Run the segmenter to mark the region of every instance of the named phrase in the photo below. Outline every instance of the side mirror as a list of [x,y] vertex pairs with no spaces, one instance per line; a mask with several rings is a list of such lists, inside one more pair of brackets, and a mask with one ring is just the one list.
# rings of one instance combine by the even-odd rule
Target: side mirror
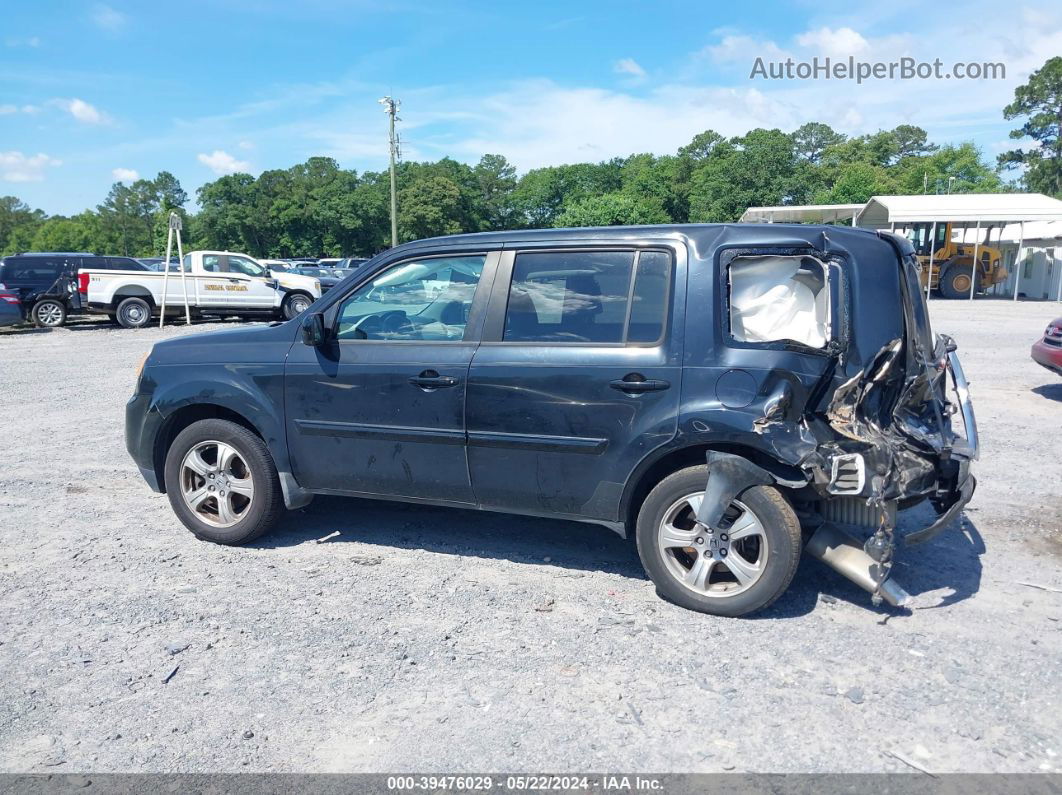
[[328,337],[323,314],[319,313],[313,313],[308,315],[303,319],[301,328],[304,344],[316,347],[323,345]]

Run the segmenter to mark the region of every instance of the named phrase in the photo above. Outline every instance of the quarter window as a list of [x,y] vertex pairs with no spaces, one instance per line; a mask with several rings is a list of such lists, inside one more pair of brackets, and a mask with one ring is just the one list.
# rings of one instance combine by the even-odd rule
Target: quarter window
[[603,251],[575,252],[524,252],[516,256],[507,307],[503,340],[510,342],[636,343],[653,342],[661,338],[666,308],[671,259],[665,252]]
[[760,255],[735,257],[729,268],[730,330],[735,341],[750,343],[793,342],[815,348],[824,348],[830,336],[830,303],[825,264],[814,257],[800,256]]
[[414,340],[459,341],[463,339],[474,295],[484,267],[485,255],[407,260],[388,269],[347,297],[339,309],[337,338],[341,340]]

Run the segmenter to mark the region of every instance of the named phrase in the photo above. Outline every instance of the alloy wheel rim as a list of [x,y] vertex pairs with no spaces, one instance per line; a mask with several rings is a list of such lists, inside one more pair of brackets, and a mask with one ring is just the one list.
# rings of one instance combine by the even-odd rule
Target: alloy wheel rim
[[37,317],[42,324],[49,326],[57,325],[61,319],[61,310],[56,304],[48,303],[43,306],[38,308]]
[[235,447],[223,442],[211,440],[197,444],[185,455],[180,468],[180,492],[186,505],[198,519],[211,526],[221,528],[231,527],[243,519],[252,506],[254,498],[254,487],[249,468],[243,457]]
[[125,308],[125,315],[128,321],[132,323],[139,323],[143,318],[143,312],[141,307],[134,305]]
[[730,598],[748,590],[763,577],[770,548],[762,522],[744,503],[734,500],[725,513],[720,528],[714,530],[698,523],[696,517],[704,492],[695,492],[675,501],[664,514],[657,531],[657,546],[669,574],[684,587],[701,596],[716,598]]
[[291,304],[293,313],[296,315],[303,313],[309,306],[310,304],[305,298],[297,297],[293,299]]

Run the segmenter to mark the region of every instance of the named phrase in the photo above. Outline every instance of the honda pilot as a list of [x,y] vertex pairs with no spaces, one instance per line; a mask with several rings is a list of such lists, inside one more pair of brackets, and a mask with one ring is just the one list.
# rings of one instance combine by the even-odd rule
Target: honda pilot
[[[152,490],[166,493],[178,518],[196,537],[221,544],[250,543],[320,493],[544,516],[604,525],[635,541],[642,564],[662,597],[693,610],[734,617],[762,609],[787,590],[804,550],[893,606],[909,597],[888,574],[899,550],[946,530],[973,494],[977,431],[965,379],[951,339],[932,335],[913,249],[900,236],[854,228],[773,224],[628,227],[483,233],[417,241],[384,251],[290,322],[188,336],[157,343],[146,359],[127,407],[126,446]],[[924,501],[931,503],[937,518],[919,530],[898,532],[896,512]]]

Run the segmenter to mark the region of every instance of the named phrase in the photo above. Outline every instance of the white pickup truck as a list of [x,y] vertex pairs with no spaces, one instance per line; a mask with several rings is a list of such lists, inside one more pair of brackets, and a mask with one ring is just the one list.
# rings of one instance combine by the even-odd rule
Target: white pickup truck
[[291,319],[307,309],[321,294],[320,282],[312,277],[272,271],[246,254],[218,251],[193,251],[183,257],[183,274],[174,265],[168,274],[162,272],[79,269],[79,291],[90,312],[105,313],[121,327],[136,328],[146,326],[161,309],[164,280],[166,285],[166,315],[184,315],[186,291],[188,304],[196,315],[253,316]]

